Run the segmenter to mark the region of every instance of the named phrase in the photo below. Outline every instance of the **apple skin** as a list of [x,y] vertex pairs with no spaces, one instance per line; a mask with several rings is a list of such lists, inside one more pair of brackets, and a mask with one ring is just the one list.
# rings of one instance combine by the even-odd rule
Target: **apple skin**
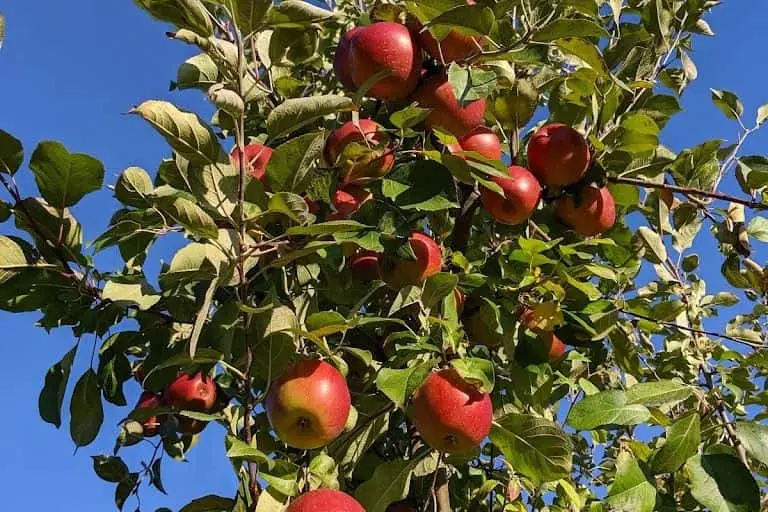
[[304,201],[307,205],[309,213],[312,214],[316,214],[319,212],[320,208],[319,203],[307,197],[304,197]]
[[[141,394],[135,409],[150,409],[162,407],[164,405],[161,397],[147,391],[146,391]],[[144,437],[152,437],[158,435],[161,422],[157,416],[153,416],[143,420],[142,424],[143,430]]]
[[[451,31],[442,41],[438,41],[428,30],[424,30],[418,26],[420,41],[426,52],[435,59],[443,64],[465,59],[481,52],[484,38],[464,35],[456,31]],[[475,5],[475,0],[467,0],[467,5]]]
[[[351,143],[368,144],[375,147],[381,146],[390,140],[388,134],[384,132],[379,124],[369,119],[360,119],[358,125],[350,121],[333,131],[325,143],[324,156],[328,164],[335,165],[346,147]],[[363,182],[382,177],[388,173],[394,164],[395,158],[393,153],[387,147],[382,154],[369,162],[356,163],[347,169],[342,163],[339,164],[343,169],[342,183],[346,184]]]
[[[546,350],[546,359],[551,363],[559,362],[563,357],[567,349],[566,344],[552,331],[534,327],[535,323],[535,313],[533,309],[529,308],[525,308],[521,316],[522,323],[529,329],[536,334],[540,342]],[[540,347],[532,351],[537,353],[533,356],[539,359],[544,359],[544,353]]]
[[[244,147],[244,151],[246,158],[246,171],[248,175],[256,179],[266,186],[267,185],[266,174],[266,169],[273,152],[272,148],[258,144],[249,144]],[[240,161],[240,150],[236,146],[230,153],[232,164],[236,169],[239,169]]]
[[555,207],[555,214],[559,220],[576,232],[584,236],[593,236],[601,234],[611,229],[615,223],[616,215],[615,202],[611,193],[606,187],[598,188],[590,185],[579,192],[578,206],[573,196],[565,196],[558,200]]
[[[447,145],[450,153],[455,153],[459,151],[468,151],[475,152],[486,158],[494,160],[501,160],[502,156],[502,148],[501,143],[497,135],[491,130],[486,127],[481,126],[460,138],[456,144]],[[462,158],[465,157],[458,155]]]
[[493,408],[489,395],[480,391],[462,379],[455,369],[446,369],[429,375],[416,392],[412,401],[412,413],[415,425],[423,440],[434,449],[449,454],[470,454],[489,434],[492,422]]
[[362,281],[373,281],[379,278],[379,264],[380,254],[373,251],[363,251],[353,256],[348,264],[348,268],[354,277]]
[[288,368],[281,377],[273,383],[267,396],[265,406],[270,423],[280,439],[296,449],[314,449],[327,445],[343,431],[348,418],[351,406],[351,396],[344,376],[333,366],[326,362],[317,360],[302,360]]
[[175,380],[166,387],[163,393],[163,399],[166,404],[178,410],[185,410],[199,412],[209,412],[215,406],[217,399],[217,388],[215,382],[206,374],[199,372],[193,375],[185,373],[180,373]]
[[333,68],[337,77],[344,87],[349,90],[354,90],[355,86],[350,67],[350,50],[351,42],[363,27],[353,27],[342,36],[340,40],[334,57]]
[[453,89],[445,75],[438,74],[426,78],[415,92],[414,97],[421,107],[434,109],[425,120],[425,124],[428,129],[439,127],[459,138],[463,137],[482,124],[486,106],[484,98],[476,100],[463,107],[459,103]]
[[361,28],[351,40],[348,63],[354,85],[358,88],[375,75],[386,70],[390,70],[390,75],[379,80],[368,90],[367,94],[378,99],[389,101],[400,101],[406,99],[414,91],[418,84],[422,64],[421,49],[408,28],[403,25],[392,22],[378,22]]
[[543,185],[563,187],[574,184],[579,181],[586,172],[590,163],[590,151],[586,139],[578,132],[569,126],[555,123],[543,126],[533,134],[529,142],[527,151],[530,170],[539,180]]
[[345,216],[351,215],[357,212],[362,206],[362,205],[373,197],[371,193],[354,184],[350,184],[339,188],[335,193],[332,199],[332,203],[337,212]]
[[361,504],[347,494],[337,490],[329,489],[318,489],[303,494],[297,497],[286,510],[286,512],[366,512]]
[[398,290],[407,285],[415,285],[440,272],[442,267],[442,251],[440,247],[432,238],[421,232],[414,231],[409,238],[410,245],[417,259],[413,260],[388,260],[380,261],[380,271],[382,279],[392,288]]
[[509,178],[494,177],[493,181],[501,187],[504,192],[504,197],[484,187],[481,188],[481,201],[484,208],[497,222],[510,225],[522,224],[530,217],[535,210],[539,202],[541,194],[541,187],[537,179],[526,168],[518,166],[512,166],[508,167]]

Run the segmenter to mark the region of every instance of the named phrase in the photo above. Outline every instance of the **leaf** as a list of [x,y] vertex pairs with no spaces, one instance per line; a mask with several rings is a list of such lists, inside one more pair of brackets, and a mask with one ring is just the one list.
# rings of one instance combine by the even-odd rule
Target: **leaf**
[[161,300],[161,296],[155,293],[149,285],[145,283],[125,283],[109,280],[103,288],[102,298],[118,304],[136,305],[140,311],[146,311],[155,305]]
[[54,425],[59,429],[61,425],[61,409],[71,369],[77,350],[77,345],[76,345],[66,353],[61,360],[49,368],[46,374],[44,386],[39,396],[38,403],[38,407],[41,418],[46,422]]
[[[0,130],[0,173],[4,173],[12,175],[19,169],[24,159],[24,155],[22,143],[17,139],[5,131]],[[0,14],[0,48],[2,45],[2,17]]]
[[612,510],[626,512],[653,512],[656,500],[656,488],[646,477],[640,468],[635,458],[628,451],[622,451],[619,455],[616,462],[616,477],[610,488],[605,502],[610,506]]
[[191,243],[181,249],[174,255],[170,265],[160,276],[160,286],[165,289],[174,284],[198,281],[208,281],[217,277],[225,258],[221,250],[211,244]]
[[115,504],[118,510],[122,510],[125,503],[135,489],[139,479],[139,473],[129,473],[129,475],[116,486],[114,498]]
[[659,127],[651,117],[642,113],[633,113],[624,117],[621,123],[621,141],[619,147],[620,150],[635,154],[646,153],[656,150],[659,144]]
[[744,110],[744,106],[738,96],[732,92],[723,90],[711,89],[710,88],[712,100],[715,104],[725,115],[728,119],[736,120],[740,118]]
[[445,27],[456,31],[465,35],[489,35],[493,27],[496,20],[493,12],[490,8],[473,5],[459,5],[440,14],[429,21],[429,27]]
[[27,256],[23,248],[16,240],[0,235],[0,284],[6,281],[15,275],[14,271],[21,270],[31,266],[27,260]]
[[678,470],[688,458],[696,454],[701,441],[700,428],[700,419],[697,411],[691,411],[675,421],[667,431],[665,443],[653,457],[652,466],[655,473],[672,473]]
[[410,105],[403,109],[393,113],[390,117],[390,122],[396,127],[402,130],[418,125],[426,119],[432,111],[432,109],[419,107],[414,105]]
[[531,415],[511,413],[504,416],[494,422],[491,429],[490,439],[516,471],[531,479],[537,485],[568,477],[571,471],[573,447],[567,435],[557,424],[549,420]]
[[269,160],[266,170],[267,179],[273,190],[301,193],[306,185],[306,178],[308,173],[322,153],[324,145],[323,133],[313,132],[292,139],[276,148]]
[[592,430],[602,427],[614,425],[633,425],[642,423],[650,419],[650,412],[645,406],[638,404],[631,405],[627,403],[627,396],[623,391],[613,390],[611,391],[604,391],[594,395],[588,396],[574,405],[568,417],[567,424],[578,430]]
[[169,216],[176,223],[181,226],[190,234],[205,239],[216,239],[218,236],[218,229],[213,218],[194,202],[183,197],[165,197],[155,201],[161,211]]
[[148,12],[156,19],[172,23],[180,28],[186,28],[202,36],[209,36],[213,34],[213,25],[209,17],[205,6],[201,0],[134,0],[137,4]]
[[103,480],[113,483],[118,483],[126,478],[129,474],[129,470],[126,464],[120,457],[112,456],[99,455],[97,456],[92,456],[93,468],[95,473]]
[[747,232],[750,237],[758,240],[764,242],[768,242],[768,219],[762,217],[756,216],[751,219],[749,223],[747,228]]
[[154,190],[154,186],[150,177],[144,169],[137,167],[128,167],[120,176],[115,186],[115,197],[123,204],[140,208],[146,208],[150,204],[148,198]]
[[450,362],[452,367],[457,370],[462,379],[477,387],[481,391],[485,393],[491,393],[494,387],[495,379],[493,363],[487,359],[468,357],[466,358],[454,359]]
[[243,441],[232,435],[228,435],[226,439],[227,451],[227,457],[235,460],[239,462],[252,462],[260,464],[264,463],[270,460],[268,456],[259,450],[249,445]]
[[146,120],[168,143],[181,157],[194,164],[214,164],[219,161],[222,151],[214,132],[196,114],[180,110],[174,105],[166,101],[150,100],[132,109],[129,113],[137,115]]
[[768,104],[765,104],[758,108],[756,120],[756,125],[762,125],[768,118]]
[[329,235],[337,233],[354,232],[358,232],[370,229],[370,227],[353,220],[339,220],[335,221],[331,221],[315,224],[308,226],[295,226],[286,230],[286,234],[292,236],[320,236]]
[[432,276],[425,281],[423,291],[421,295],[422,302],[425,306],[430,308],[434,307],[441,301],[455,290],[459,280],[458,276],[454,274],[441,272]]
[[189,350],[190,358],[194,359],[196,354],[198,342],[204,326],[208,318],[214,296],[219,286],[219,282],[217,278],[214,278],[209,285],[204,296],[202,305],[195,319],[189,341]]
[[355,105],[351,99],[343,96],[331,95],[288,99],[271,111],[267,119],[267,129],[270,139],[275,139],[288,134],[320,117],[339,112],[351,111],[355,109]]
[[428,361],[428,362],[415,365],[411,367],[403,369],[382,368],[378,374],[376,380],[376,385],[378,389],[398,406],[403,410],[405,407],[405,403],[421,384],[431,371],[434,366],[434,361]]
[[713,453],[693,456],[686,463],[684,468],[690,482],[690,491],[692,496],[704,507],[709,509],[713,512],[758,512],[760,508],[760,491],[750,471],[734,455],[723,453]]
[[188,59],[178,68],[175,87],[180,90],[195,88],[207,91],[213,85],[219,82],[219,70],[215,62],[208,54],[202,53]]
[[693,389],[688,385],[672,380],[659,380],[661,381],[638,383],[626,390],[627,405],[639,404],[650,407],[672,406],[688,398],[693,393]]
[[103,411],[99,386],[97,376],[93,369],[88,369],[81,377],[75,385],[70,404],[70,436],[77,447],[85,446],[94,441],[101,427],[103,420]]
[[104,178],[104,168],[101,162],[90,156],[82,154],[70,154],[62,144],[54,141],[40,143],[32,155],[29,165],[35,176],[36,182],[43,197],[50,205],[58,209],[62,209],[78,203],[86,194],[98,190],[102,187]]
[[283,0],[276,6],[269,10],[267,14],[266,24],[272,27],[304,27],[312,24],[327,21],[335,18],[335,13],[326,9],[323,9],[308,2],[297,0]]
[[740,442],[744,447],[749,455],[762,464],[768,465],[768,426],[760,424],[756,422],[740,421],[735,423],[736,434]]
[[637,231],[637,235],[647,250],[645,255],[647,259],[653,263],[661,263],[666,261],[667,257],[667,251],[661,238],[657,232],[645,226],[640,226]]
[[0,50],[2,47],[4,42],[5,36],[5,28],[6,24],[4,15],[0,14]]
[[355,493],[355,497],[363,507],[366,512],[386,512],[388,506],[393,503],[402,500],[408,496],[413,469],[419,462],[419,457],[409,460],[402,460],[398,459],[386,462],[377,466],[372,477],[358,487]]
[[497,79],[496,74],[492,71],[484,70],[477,68],[464,68],[453,62],[448,69],[448,79],[455,93],[457,100],[461,105],[465,105],[476,100],[488,97],[496,87]]
[[399,166],[382,180],[382,193],[400,208],[407,210],[436,211],[444,210],[458,206],[455,183],[449,171],[443,166],[436,162],[429,160],[415,160]]
[[208,495],[203,497],[198,498],[181,508],[179,512],[219,512],[230,511],[234,505],[234,500],[214,495]]
[[591,43],[582,39],[574,38],[564,38],[556,41],[556,45],[565,53],[577,58],[590,68],[603,77],[609,77],[610,73],[598,47]]
[[543,42],[552,41],[563,38],[584,37],[605,37],[609,36],[608,32],[600,25],[594,21],[583,19],[558,19],[553,22],[536,31],[533,35],[532,40],[539,42]]

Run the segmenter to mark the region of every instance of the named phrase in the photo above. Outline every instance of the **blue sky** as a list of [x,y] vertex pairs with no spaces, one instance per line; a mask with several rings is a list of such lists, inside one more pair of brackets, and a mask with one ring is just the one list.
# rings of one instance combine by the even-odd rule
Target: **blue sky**
[[[210,111],[198,92],[171,93],[167,90],[179,63],[194,53],[192,49],[164,37],[165,27],[149,18],[128,0],[4,1],[0,9],[7,18],[7,37],[0,56],[0,127],[23,140],[28,156],[39,140],[61,140],[71,151],[90,153],[105,162],[108,183],[113,184],[122,169],[135,164],[152,172],[168,151],[163,141],[137,118],[122,114],[145,99],[167,99],[207,115]],[[113,487],[98,480],[91,470],[90,455],[110,451],[117,430],[116,424],[128,409],[107,408],[104,427],[96,442],[75,454],[67,431],[67,413],[60,432],[38,419],[37,398],[46,369],[75,343],[68,329],[47,334],[34,327],[35,315],[0,315],[5,363],[0,385],[9,399],[3,407],[5,419],[0,425],[0,478],[4,510],[112,511]],[[718,37],[696,39],[693,57],[699,67],[699,79],[684,95],[683,102],[686,112],[676,117],[663,134],[663,142],[676,150],[713,138],[736,139],[736,128],[710,103],[708,87],[733,90],[741,96],[750,122],[758,106],[768,101],[768,71],[761,63],[768,40],[763,24],[768,10],[762,2],[729,2],[708,19]],[[215,427],[206,431],[202,441],[190,454],[189,464],[166,462],[164,475],[167,497],[150,490],[143,493],[143,511],[163,506],[176,510],[193,498],[214,492],[229,496],[234,493],[235,479],[224,452],[221,428]],[[91,241],[106,225],[116,205],[108,189],[87,198],[74,210]],[[712,292],[726,288],[719,276],[719,255],[708,256],[715,247],[710,242],[697,247],[705,266],[712,262],[703,272]],[[752,138],[745,148],[745,154],[759,154],[768,144],[768,129]],[[87,366],[87,350],[82,350],[72,376],[76,379]],[[35,191],[27,173],[20,172],[21,187],[30,195]],[[104,268],[117,268],[117,261],[109,253],[98,260]],[[171,247],[167,244],[154,253],[169,259]],[[139,389],[129,383],[125,389],[133,401]]]

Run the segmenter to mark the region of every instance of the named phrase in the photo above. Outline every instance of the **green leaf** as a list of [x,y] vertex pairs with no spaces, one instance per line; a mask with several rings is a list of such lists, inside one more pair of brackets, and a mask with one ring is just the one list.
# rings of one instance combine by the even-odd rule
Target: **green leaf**
[[512,413],[501,417],[493,423],[490,435],[491,442],[498,447],[506,460],[511,464],[515,471],[529,478],[538,485],[545,482],[549,482],[568,477],[571,472],[573,448],[568,436],[557,424],[546,419],[530,415]]
[[191,243],[178,251],[174,256],[168,269],[160,275],[160,285],[164,289],[177,283],[183,283],[199,281],[208,281],[217,277],[225,259],[224,255],[221,250],[211,244]]
[[659,127],[651,117],[642,113],[633,113],[625,116],[621,123],[621,140],[618,148],[623,151],[634,154],[647,153],[654,151],[658,147],[659,141]]
[[304,27],[316,23],[327,21],[335,18],[334,12],[318,7],[308,2],[297,0],[283,0],[279,4],[268,11],[267,15],[266,24],[272,27]]
[[202,36],[209,36],[213,34],[213,24],[202,1],[198,0],[134,0],[137,4],[158,20],[172,23],[180,28],[185,28],[193,31]]
[[119,304],[136,305],[140,311],[145,311],[149,309],[160,301],[161,296],[154,293],[154,290],[146,283],[141,283],[119,282],[109,280],[105,285],[103,291],[102,298]]
[[231,511],[234,504],[234,500],[214,495],[208,495],[203,497],[198,498],[181,508],[179,512],[227,512]]
[[120,457],[112,456],[99,455],[97,456],[92,456],[93,468],[95,473],[104,481],[114,483],[118,483],[123,480],[128,476],[129,470],[126,464]]
[[756,422],[743,421],[735,422],[735,428],[738,439],[750,456],[764,465],[768,465],[768,426],[760,424]]
[[217,138],[209,126],[204,123],[196,114],[180,110],[174,105],[165,101],[149,100],[132,109],[129,113],[137,115],[146,120],[168,143],[181,157],[194,164],[215,164],[220,160],[222,151]]
[[115,187],[115,197],[123,204],[140,208],[145,208],[150,204],[148,198],[154,190],[154,186],[150,177],[144,169],[137,167],[128,167],[121,175]]
[[496,72],[475,68],[464,68],[453,62],[448,69],[448,79],[455,93],[457,99],[460,104],[465,105],[470,102],[487,97],[496,89],[497,79]]
[[192,88],[200,89],[206,91],[213,85],[219,82],[219,70],[213,59],[207,54],[203,53],[192,57],[188,59],[178,68],[175,87],[180,90],[184,90]]
[[593,70],[603,77],[609,77],[610,73],[598,47],[591,43],[582,39],[576,38],[564,38],[556,41],[556,45],[566,54],[575,57],[585,65]]
[[[23,162],[24,158],[24,153],[22,143],[17,139],[5,131],[0,130],[0,173],[4,173],[13,175],[19,168]],[[0,24],[0,48],[2,44],[2,35],[1,31],[2,27]],[[3,16],[0,16],[1,21]]]
[[0,235],[0,284],[1,284],[16,275],[16,271],[22,270],[31,266],[28,261],[24,249],[16,240]]
[[656,500],[656,488],[646,477],[640,468],[635,458],[628,451],[622,451],[619,455],[616,462],[616,477],[610,488],[605,502],[610,506],[612,510],[626,512],[653,512]]
[[545,26],[533,34],[532,40],[539,42],[543,42],[552,41],[563,38],[582,37],[586,38],[591,37],[605,37],[609,36],[608,32],[600,25],[594,21],[583,19],[558,19],[553,22]]
[[114,498],[115,504],[118,510],[122,511],[124,504],[131,495],[135,488],[139,480],[139,473],[129,473],[127,477],[124,479],[116,486]]
[[11,205],[4,201],[0,201],[0,224],[8,220],[12,214]]
[[264,463],[270,460],[268,456],[259,450],[249,445],[231,434],[226,437],[227,457],[235,460],[239,462],[252,462],[260,464]]
[[418,457],[410,460],[394,460],[377,465],[372,477],[358,487],[355,496],[366,512],[385,512],[392,503],[402,500],[408,496],[413,470],[420,460]]
[[490,8],[477,5],[459,5],[456,7],[448,10],[431,19],[429,23],[429,27],[444,27],[448,29],[455,30],[466,35],[489,35],[493,27],[496,20],[493,12]]
[[750,237],[758,240],[764,242],[768,242],[768,219],[761,217],[757,216],[752,218],[749,223],[747,228],[747,232]]
[[740,118],[744,111],[744,106],[738,96],[732,92],[723,90],[711,89],[710,88],[712,100],[715,104],[725,115],[728,119],[736,120]]
[[52,424],[59,428],[61,425],[61,409],[64,396],[77,349],[76,345],[66,353],[61,360],[49,368],[46,374],[44,386],[39,396],[38,403],[39,414],[44,421]]
[[315,224],[308,226],[298,226],[292,227],[286,230],[286,234],[292,236],[320,236],[329,235],[337,233],[359,232],[371,229],[370,227],[353,220],[339,220],[335,221],[331,221]]
[[334,95],[325,95],[288,99],[271,111],[267,119],[267,132],[272,140],[290,133],[320,117],[339,112],[351,111],[356,108],[354,103],[350,98]]
[[415,160],[399,166],[382,181],[382,193],[400,208],[407,210],[436,211],[448,209],[458,206],[455,183],[449,171],[443,166],[436,162],[429,160]]
[[403,369],[382,368],[376,378],[376,384],[377,388],[400,408],[404,409],[407,401],[429,374],[434,366],[434,361],[428,361],[428,362],[415,365],[411,367]]
[[462,379],[477,387],[481,391],[485,393],[491,393],[494,387],[495,377],[493,363],[487,359],[468,357],[466,358],[454,359],[450,362],[452,367],[458,372]]
[[104,178],[104,168],[101,162],[90,156],[82,154],[70,154],[62,144],[54,141],[47,141],[38,145],[31,158],[30,167],[34,174],[39,189],[44,199],[52,206],[58,209],[62,209],[78,203],[86,194],[98,190],[102,187]]
[[616,390],[605,391],[587,397],[574,405],[568,417],[567,424],[578,430],[592,430],[602,427],[617,425],[635,425],[647,421],[650,417],[650,412],[645,406],[638,404],[628,404],[626,393]]
[[459,280],[458,276],[455,274],[441,272],[432,276],[425,281],[424,288],[421,297],[422,303],[427,307],[431,308],[436,306],[442,300],[453,292],[457,285]]
[[305,322],[308,331],[312,332],[314,336],[322,337],[337,333],[346,331],[349,327],[346,318],[336,311],[325,311],[323,312],[314,313],[307,318]]
[[672,380],[662,380],[652,382],[638,383],[626,390],[627,405],[640,404],[649,407],[653,407],[672,406],[686,399],[692,395],[693,389],[688,385]]
[[75,385],[70,404],[70,436],[77,447],[85,446],[94,441],[101,427],[103,420],[103,411],[99,386],[97,376],[93,369],[88,369],[81,377]]
[[203,298],[203,302],[196,316],[192,331],[189,340],[189,350],[190,358],[194,359],[196,354],[199,339],[203,329],[207,322],[214,296],[219,286],[219,282],[217,278],[214,278],[210,283]]
[[756,120],[756,125],[762,125],[768,118],[768,104],[765,104],[758,108]]
[[692,496],[704,507],[714,512],[758,512],[760,508],[760,492],[758,486],[749,470],[744,466],[738,458],[730,454],[722,453],[712,453],[692,456],[686,463],[684,468],[690,482],[690,491]]
[[402,130],[418,125],[426,119],[432,111],[432,109],[419,107],[414,105],[410,105],[390,115],[390,121],[394,126]]
[[177,224],[181,226],[190,234],[205,239],[216,239],[218,236],[218,229],[213,218],[194,202],[183,197],[164,197],[155,200],[155,203],[162,212],[166,214]]
[[667,252],[662,239],[657,232],[645,226],[640,226],[637,231],[637,235],[643,246],[646,248],[645,257],[653,263],[661,263],[666,261],[667,257]]
[[696,454],[701,440],[699,415],[697,411],[691,411],[675,421],[667,431],[665,443],[653,457],[652,466],[655,473],[672,473],[676,471],[684,464],[687,459]]
[[339,469],[335,460],[325,453],[321,452],[312,458],[308,466],[310,482],[310,487],[314,489],[319,488],[339,488],[339,483],[338,477],[339,475]]
[[269,160],[266,171],[267,179],[273,190],[301,193],[306,186],[306,177],[323,151],[324,143],[323,133],[313,132],[292,139],[276,148]]

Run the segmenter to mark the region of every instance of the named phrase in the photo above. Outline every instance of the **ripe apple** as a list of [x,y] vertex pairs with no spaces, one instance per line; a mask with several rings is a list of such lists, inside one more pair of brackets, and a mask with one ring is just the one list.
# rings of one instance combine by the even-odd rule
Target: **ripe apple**
[[332,199],[332,203],[337,212],[344,216],[352,215],[360,209],[362,205],[373,197],[370,192],[354,184],[349,184],[338,188]]
[[349,66],[354,85],[358,88],[363,86],[373,76],[383,72],[390,74],[376,81],[368,91],[369,95],[382,100],[397,101],[406,99],[415,89],[419,80],[422,61],[420,48],[407,27],[393,22],[379,22],[360,28],[350,42]]
[[414,231],[409,238],[409,244],[417,260],[394,260],[390,258],[383,258],[380,267],[381,276],[385,282],[393,288],[398,290],[407,285],[415,285],[440,272],[442,267],[442,252],[440,246],[431,238],[423,233]]
[[[163,402],[160,396],[158,396],[151,392],[145,391],[141,395],[137,404],[136,409],[151,409],[158,408],[163,406]],[[152,437],[158,434],[161,423],[157,416],[152,416],[145,419],[141,422],[143,429],[143,433],[145,437]]]
[[475,152],[489,159],[498,160],[502,159],[502,148],[501,143],[497,135],[491,130],[486,127],[482,126],[459,138],[457,144],[452,144],[447,147],[452,154],[459,151],[468,151]]
[[302,494],[295,499],[286,510],[286,512],[365,512],[364,508],[353,498],[347,494],[337,490],[329,489],[319,489]]
[[166,404],[178,410],[182,410],[200,412],[210,412],[214,407],[217,400],[217,387],[214,381],[206,374],[199,372],[193,375],[181,372],[165,389],[163,393],[163,399]]
[[437,74],[425,79],[414,94],[414,98],[422,107],[433,109],[425,121],[426,128],[430,129],[437,127],[441,128],[460,138],[482,125],[485,109],[485,99],[476,100],[463,107],[459,104],[454,91],[446,75]]
[[490,397],[462,379],[455,369],[446,369],[429,375],[416,392],[412,401],[412,412],[415,426],[425,442],[435,450],[451,454],[464,454],[472,452],[489,434],[492,421],[493,409]]
[[[274,152],[270,147],[257,144],[249,144],[244,147],[244,151],[246,158],[245,162],[247,174],[261,182],[262,184],[267,185],[266,180],[266,170],[269,160]],[[236,169],[239,169],[240,163],[240,150],[236,146],[230,153],[232,164]]]
[[481,188],[481,199],[484,209],[498,222],[505,224],[514,225],[524,223],[531,215],[538,205],[541,193],[541,187],[537,179],[526,168],[518,166],[512,166],[508,167],[509,178],[494,177],[493,181],[502,188],[504,196],[484,187]]
[[337,437],[344,429],[351,407],[351,397],[345,378],[335,367],[326,362],[317,360],[303,360],[288,368],[281,377],[273,383],[267,396],[265,406],[269,420],[278,437],[292,447],[303,449],[312,449],[324,446]]
[[[342,180],[344,184],[362,182],[382,177],[390,171],[394,163],[394,155],[388,146],[389,136],[377,123],[369,119],[360,119],[357,126],[352,120],[334,130],[326,142],[324,151],[325,159],[332,165],[338,165],[342,172]],[[371,150],[362,154],[345,155],[345,150],[350,143],[369,146]]]
[[352,76],[349,60],[350,60],[350,50],[351,42],[362,28],[360,27],[354,27],[345,33],[341,38],[335,54],[333,66],[335,74],[344,87],[350,90],[355,90],[355,85]]
[[379,261],[380,255],[373,251],[363,251],[353,256],[348,263],[348,268],[354,277],[362,281],[372,281],[378,279],[379,275]]
[[528,161],[531,171],[544,185],[564,187],[578,182],[587,171],[590,161],[590,151],[586,139],[578,132],[565,124],[550,124],[544,126],[535,132],[528,143]]
[[572,229],[583,236],[594,236],[604,233],[613,227],[616,217],[615,203],[612,195],[606,187],[600,188],[589,186],[579,191],[577,199],[570,195],[564,196],[556,202],[555,213],[559,220]]
[[[542,362],[546,360],[550,362],[556,362],[561,360],[567,348],[567,347],[553,331],[545,328],[537,327],[538,321],[535,310],[530,308],[525,308],[521,316],[522,323],[536,335],[540,343],[540,347],[520,347],[521,353],[528,351],[528,359],[532,358],[538,362]],[[525,343],[520,344],[525,346]]]
[[[427,30],[422,30],[422,27],[418,27],[420,37],[420,41],[425,50],[434,58],[443,64],[464,59],[481,52],[484,38],[464,35],[457,31],[450,31],[445,38],[439,41]],[[467,0],[466,4],[475,5],[475,0]]]

